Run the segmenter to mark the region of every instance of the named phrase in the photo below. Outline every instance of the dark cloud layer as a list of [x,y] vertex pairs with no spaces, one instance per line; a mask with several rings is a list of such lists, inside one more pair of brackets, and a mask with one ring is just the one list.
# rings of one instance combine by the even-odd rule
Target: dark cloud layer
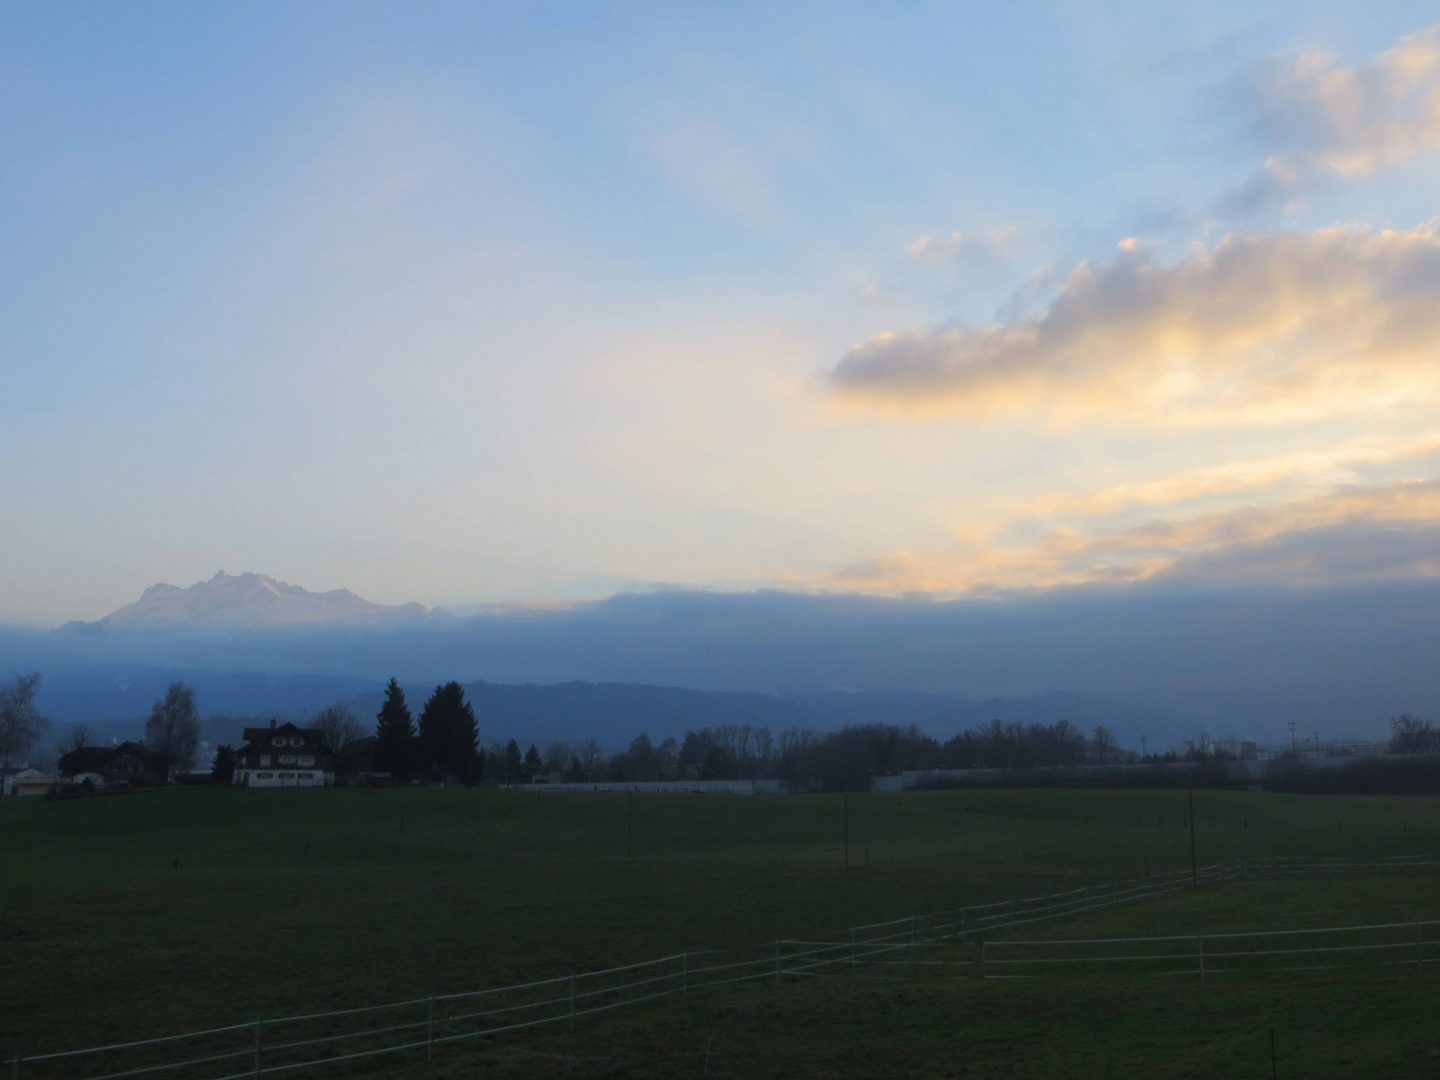
[[577,679],[713,689],[787,691],[837,688],[906,688],[973,699],[1072,690],[1178,716],[1186,725],[1279,739],[1289,718],[1328,734],[1383,735],[1385,718],[1402,710],[1440,716],[1440,582],[1306,590],[1141,588],[1059,591],[1031,599],[945,602],[769,592],[738,594],[687,592],[629,594],[565,610],[514,612],[464,619],[447,628],[214,635],[86,635],[5,631],[0,639],[5,670],[41,669],[54,679],[98,666],[151,665],[191,669],[263,672],[275,677],[300,671],[379,683],[392,674],[421,685],[443,679],[546,683]]

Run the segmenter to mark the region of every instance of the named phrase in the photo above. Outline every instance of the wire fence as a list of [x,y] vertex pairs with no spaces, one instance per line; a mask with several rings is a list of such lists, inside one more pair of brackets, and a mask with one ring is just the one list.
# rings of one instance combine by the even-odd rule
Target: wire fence
[[1131,979],[1153,975],[1210,977],[1243,972],[1307,972],[1364,966],[1422,966],[1440,959],[1435,952],[1437,919],[1338,927],[1195,934],[1097,938],[1018,940],[985,937],[948,943],[959,947],[935,955],[943,939],[927,939],[849,942],[781,942],[786,958],[783,970],[787,975],[856,974],[868,968],[889,976],[895,969],[920,970],[987,979]]
[[970,951],[974,954],[949,963],[972,970],[981,978],[1129,978],[1152,975],[1198,977],[1200,982],[1223,975],[1239,973],[1316,971],[1345,967],[1384,965],[1422,965],[1434,960],[1435,931],[1440,920],[1282,930],[1081,939],[1013,940],[986,940]]
[[1393,872],[1411,869],[1425,869],[1440,866],[1440,859],[1424,855],[1389,857],[1362,861],[1343,857],[1274,857],[1237,859],[1234,864],[1236,873],[1241,876],[1277,877],[1318,875],[1327,876],[1349,873],[1373,873],[1378,870]]
[[[264,1019],[175,1035],[13,1058],[8,1063],[11,1080],[115,1080],[125,1077],[174,1077],[180,1080],[228,1080],[310,1070],[408,1053],[431,1058],[442,1048],[529,1029],[573,1030],[579,1020],[664,999],[679,1000],[725,985],[894,967],[946,967],[984,977],[1029,977],[1054,969],[1069,971],[1127,963],[1171,974],[1191,972],[1174,964],[1195,962],[1199,974],[1219,973],[1264,956],[1321,955],[1325,950],[1297,944],[1285,950],[1259,950],[1235,943],[1286,934],[1313,935],[1414,930],[1414,941],[1352,941],[1339,936],[1327,955],[1413,948],[1415,964],[1426,961],[1421,933],[1435,922],[1268,933],[1028,942],[997,939],[1015,928],[1060,920],[1246,876],[1319,872],[1333,864],[1314,862],[1228,863],[1056,893],[963,907],[848,928],[840,941],[782,939],[745,948],[684,952],[627,965],[516,984],[362,1007]],[[1368,864],[1390,868],[1440,864],[1407,859]],[[1122,945],[1139,953],[1105,951]]]

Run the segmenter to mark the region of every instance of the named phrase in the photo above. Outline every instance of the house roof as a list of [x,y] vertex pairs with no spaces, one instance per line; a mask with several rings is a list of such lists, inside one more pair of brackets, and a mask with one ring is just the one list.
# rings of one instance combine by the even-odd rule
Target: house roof
[[63,756],[59,763],[61,771],[68,776],[83,772],[102,771],[113,758],[122,754],[126,754],[140,758],[147,767],[161,773],[171,767],[175,759],[175,755],[158,751],[142,743],[126,741],[114,746],[87,746],[72,751]]
[[81,772],[97,771],[107,762],[117,748],[105,746],[86,746],[69,752],[61,757],[61,771],[71,774]]
[[323,734],[320,729],[310,728],[303,728],[291,722],[277,725],[272,721],[272,725],[267,727],[244,728],[242,734],[243,739],[248,742],[262,741],[277,736],[307,736],[318,741],[323,741]]

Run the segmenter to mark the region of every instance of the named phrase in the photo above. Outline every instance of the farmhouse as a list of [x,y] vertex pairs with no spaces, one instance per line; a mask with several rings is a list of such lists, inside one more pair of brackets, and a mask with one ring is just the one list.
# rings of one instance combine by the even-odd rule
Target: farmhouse
[[335,760],[319,729],[301,728],[292,723],[277,726],[273,719],[268,728],[245,728],[242,734],[247,743],[237,752],[235,770],[232,783],[239,786],[261,787],[326,786],[334,782]]
[[174,755],[157,751],[140,743],[127,741],[114,746],[91,746],[79,748],[64,755],[59,762],[60,773],[76,782],[99,776],[109,783],[124,781],[137,786],[150,786],[163,785],[170,780],[174,764]]

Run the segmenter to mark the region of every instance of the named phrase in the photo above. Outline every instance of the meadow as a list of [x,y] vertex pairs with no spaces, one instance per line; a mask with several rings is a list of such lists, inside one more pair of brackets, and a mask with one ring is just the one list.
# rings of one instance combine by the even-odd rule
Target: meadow
[[[365,1005],[583,971],[673,952],[838,935],[851,924],[1186,869],[1192,853],[1185,791],[1011,790],[761,798],[416,790],[178,790],[74,801],[0,800],[0,1002],[0,1054],[36,1053],[306,1011]],[[353,1075],[512,1075],[919,1076],[1270,1076],[1269,1028],[1277,1029],[1277,1076],[1431,1076],[1440,1070],[1440,1045],[1429,1022],[1440,982],[1414,965],[1195,984],[1187,980],[1005,983],[967,978],[856,976],[740,987],[599,1018],[570,1033],[547,1029],[441,1055],[429,1066],[395,1060],[354,1067]],[[1376,858],[1440,853],[1440,805],[1424,799],[1197,791],[1194,796],[1197,861],[1274,857]],[[1232,882],[1067,921],[1067,934],[1175,933],[1440,918],[1440,873]]]

